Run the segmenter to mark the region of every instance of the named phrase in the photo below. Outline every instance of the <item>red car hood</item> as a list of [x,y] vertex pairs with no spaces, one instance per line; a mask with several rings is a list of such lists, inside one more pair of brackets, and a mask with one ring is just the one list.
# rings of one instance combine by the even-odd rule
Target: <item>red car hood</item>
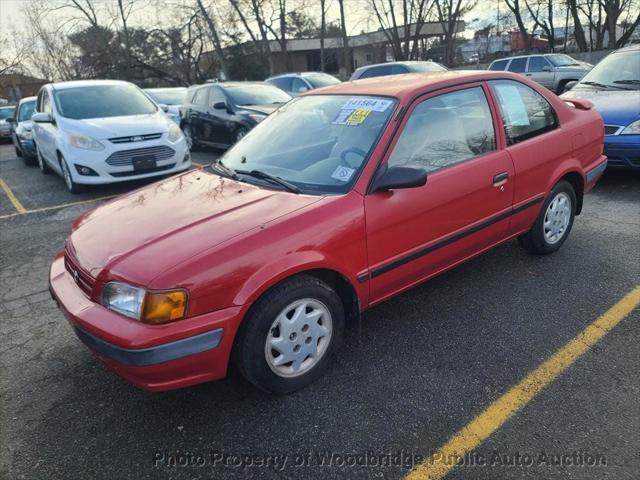
[[197,170],[142,188],[96,208],[77,220],[67,245],[81,267],[95,278],[106,268],[114,276],[121,276],[134,283],[145,285],[152,281],[157,275],[204,250],[211,248],[272,220],[318,201],[321,197],[294,194],[266,189],[220,177],[202,170]]

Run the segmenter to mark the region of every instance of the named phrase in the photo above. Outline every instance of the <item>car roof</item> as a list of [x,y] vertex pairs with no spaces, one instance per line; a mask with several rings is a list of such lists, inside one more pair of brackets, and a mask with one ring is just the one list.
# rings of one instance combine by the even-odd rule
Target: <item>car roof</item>
[[417,61],[413,60],[411,61],[407,61],[402,61],[384,62],[373,64],[363,66],[358,68],[359,71],[365,70],[374,67],[390,65],[409,65],[425,63],[437,63],[431,60],[421,61]]
[[16,107],[15,105],[11,105],[9,106],[0,106],[0,110],[5,109],[15,109]]
[[611,53],[625,52],[634,51],[640,51],[640,44],[633,44],[619,49]]
[[175,90],[185,90],[188,88],[186,87],[158,87],[154,88],[144,88],[145,91],[149,91],[151,92],[156,91]]
[[70,88],[74,88],[96,86],[106,86],[129,85],[133,85],[129,82],[118,80],[76,80],[78,81],[73,81],[57,82],[48,84],[53,88],[57,90],[61,90]]
[[294,72],[284,73],[276,75],[270,77],[265,80],[266,81],[278,78],[291,77],[303,77],[317,75],[325,75],[332,76],[326,72],[318,71],[306,71],[304,72]]
[[450,71],[402,74],[390,76],[385,76],[349,81],[315,90],[310,91],[303,95],[327,95],[331,94],[344,95],[366,95],[395,97],[401,100],[409,99],[418,94],[443,88],[461,84],[497,79],[510,79],[522,82],[522,76],[511,72],[500,71],[468,70],[450,70]]

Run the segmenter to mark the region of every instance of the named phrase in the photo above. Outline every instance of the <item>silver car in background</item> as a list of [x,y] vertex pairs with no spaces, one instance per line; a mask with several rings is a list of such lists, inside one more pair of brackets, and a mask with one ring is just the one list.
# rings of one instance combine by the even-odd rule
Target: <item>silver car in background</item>
[[180,125],[180,106],[185,103],[187,88],[181,87],[174,87],[172,88],[152,88],[144,89],[144,92],[147,93],[178,126]]
[[567,83],[579,80],[594,67],[588,63],[579,61],[565,54],[539,54],[535,55],[517,56],[493,61],[489,66],[489,70],[495,70],[500,71],[505,70],[524,75],[528,77],[547,88],[559,94],[563,92]]
[[321,72],[302,72],[300,73],[287,73],[274,76],[266,79],[265,81],[279,88],[294,97],[310,90],[336,84],[341,82],[337,78],[329,74]]

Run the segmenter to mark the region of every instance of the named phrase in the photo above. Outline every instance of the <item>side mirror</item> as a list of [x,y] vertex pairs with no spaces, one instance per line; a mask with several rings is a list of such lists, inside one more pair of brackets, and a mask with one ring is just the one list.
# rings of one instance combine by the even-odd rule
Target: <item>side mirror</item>
[[575,81],[570,81],[565,84],[563,92],[565,92],[570,90],[579,82],[574,80]]
[[406,167],[398,166],[396,167],[391,167],[379,176],[374,183],[372,192],[387,191],[386,190],[412,188],[422,186],[426,184],[427,178],[427,173],[424,169],[415,167]]
[[163,112],[167,113],[169,110],[169,109],[168,105],[164,104],[158,104],[158,105]]
[[547,65],[545,65],[542,67],[542,71],[545,72],[550,72],[552,71],[551,66]]
[[33,122],[42,123],[50,123],[54,122],[52,117],[49,113],[45,112],[38,112],[33,114],[31,118]]
[[213,104],[213,108],[217,110],[227,110],[228,108],[226,102],[217,102]]

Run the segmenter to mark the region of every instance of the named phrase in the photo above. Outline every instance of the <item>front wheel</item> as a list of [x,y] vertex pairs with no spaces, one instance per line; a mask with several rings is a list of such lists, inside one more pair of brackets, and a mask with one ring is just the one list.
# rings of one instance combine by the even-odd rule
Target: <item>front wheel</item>
[[36,145],[36,151],[37,163],[40,170],[43,174],[49,174],[53,171],[51,169],[44,159],[38,147]]
[[302,275],[285,281],[268,292],[256,302],[243,322],[237,337],[234,352],[235,361],[240,371],[249,382],[263,390],[280,394],[291,393],[312,383],[326,371],[341,341],[344,324],[344,311],[342,301],[335,291],[325,283],[312,276]]
[[241,127],[236,131],[235,138],[235,143],[239,142],[248,132],[247,128],[245,127]]
[[562,180],[553,188],[531,230],[519,238],[519,243],[531,254],[549,254],[559,249],[567,238],[572,227],[575,216],[576,202],[575,192],[571,184]]
[[193,150],[197,149],[197,145],[194,140],[193,137],[193,133],[192,129],[189,124],[185,124],[182,128],[183,134],[189,150]]
[[74,182],[70,172],[69,167],[64,157],[60,156],[60,164],[66,186],[69,192],[75,194],[85,191],[85,186]]

